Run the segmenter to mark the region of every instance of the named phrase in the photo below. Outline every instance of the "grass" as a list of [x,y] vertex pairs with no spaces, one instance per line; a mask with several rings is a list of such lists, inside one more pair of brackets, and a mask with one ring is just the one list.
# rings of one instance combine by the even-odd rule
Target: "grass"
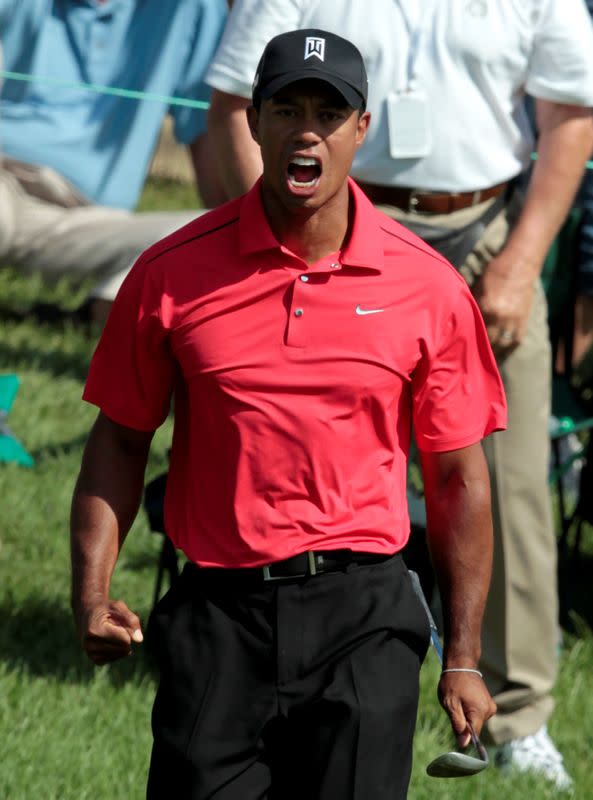
[[[0,800],[135,800],[143,797],[150,748],[150,711],[156,680],[141,649],[127,662],[95,670],[78,649],[69,610],[68,511],[84,441],[96,412],[79,400],[94,339],[73,327],[13,319],[0,313],[0,372],[17,372],[23,382],[8,422],[36,459],[34,469],[7,464],[0,467]],[[527,776],[503,777],[493,769],[466,781],[433,780],[424,775],[424,764],[450,744],[447,722],[434,697],[439,665],[431,652],[422,671],[422,696],[410,798],[424,800],[443,798],[495,800],[517,797],[552,798],[557,795],[542,782]],[[576,783],[576,798],[593,800],[589,761],[593,743],[593,640],[587,622],[578,622],[578,636],[567,634],[556,692],[557,709],[550,726]],[[145,516],[141,512],[129,536],[114,576],[113,595],[123,597],[145,622],[150,610],[160,538],[149,531]],[[0,293],[3,308],[26,309],[39,298],[71,306],[83,296],[64,283],[49,290],[33,279],[25,280],[11,271],[0,271]],[[190,189],[161,181],[149,184],[143,198],[143,208],[194,206],[195,197]],[[171,425],[167,425],[155,436],[147,476],[157,475],[165,466]],[[591,602],[585,578],[579,609],[589,622]]]

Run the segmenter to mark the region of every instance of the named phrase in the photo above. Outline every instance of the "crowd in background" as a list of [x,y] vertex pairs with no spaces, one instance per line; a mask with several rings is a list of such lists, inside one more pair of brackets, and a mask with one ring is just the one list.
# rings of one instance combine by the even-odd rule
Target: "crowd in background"
[[36,0],[18,3],[2,0],[0,7],[0,31],[7,70],[44,77],[37,82],[7,80],[2,89],[0,147],[3,157],[0,166],[0,261],[24,272],[40,272],[50,280],[63,276],[96,278],[89,309],[95,317],[103,319],[124,277],[138,254],[148,245],[190,221],[197,212],[134,213],[165,115],[172,114],[176,139],[188,147],[205,205],[212,206],[222,199],[212,167],[212,158],[204,108],[137,101],[86,89],[81,84],[150,93],[154,96],[188,98],[206,106],[209,92],[203,78],[221,35],[227,12],[225,0],[129,3],[52,3]]

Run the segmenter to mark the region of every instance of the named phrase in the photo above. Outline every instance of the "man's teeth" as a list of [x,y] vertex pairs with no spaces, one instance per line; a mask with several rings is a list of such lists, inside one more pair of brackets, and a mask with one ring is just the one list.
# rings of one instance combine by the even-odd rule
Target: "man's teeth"
[[320,170],[318,162],[315,158],[298,156],[291,159],[290,164],[296,167],[312,167],[317,168],[316,173],[309,181],[301,181],[297,180],[296,176],[289,171],[289,179],[292,185],[299,188],[309,188],[314,186],[319,179]]
[[310,187],[314,186],[317,182],[319,178],[316,177],[309,181],[305,182],[297,181],[295,177],[289,174],[289,179],[292,184],[297,187]]

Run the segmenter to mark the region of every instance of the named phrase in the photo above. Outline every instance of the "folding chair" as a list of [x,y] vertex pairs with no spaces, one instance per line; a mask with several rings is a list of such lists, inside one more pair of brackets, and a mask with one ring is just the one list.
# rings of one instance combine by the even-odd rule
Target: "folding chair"
[[163,541],[157,567],[157,573],[153,597],[153,607],[155,606],[161,595],[165,573],[167,573],[169,580],[169,585],[172,585],[179,575],[179,570],[176,550],[166,533],[164,519],[164,498],[168,473],[165,472],[155,478],[145,486],[143,505],[147,515],[151,531],[163,535]]

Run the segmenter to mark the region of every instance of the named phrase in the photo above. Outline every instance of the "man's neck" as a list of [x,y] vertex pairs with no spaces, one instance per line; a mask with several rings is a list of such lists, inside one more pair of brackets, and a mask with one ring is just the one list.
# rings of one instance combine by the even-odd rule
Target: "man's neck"
[[308,209],[288,210],[281,205],[272,194],[262,187],[262,201],[272,231],[279,242],[310,265],[341,248],[347,236],[350,225],[349,212],[349,192],[347,186],[321,208],[310,211]]

